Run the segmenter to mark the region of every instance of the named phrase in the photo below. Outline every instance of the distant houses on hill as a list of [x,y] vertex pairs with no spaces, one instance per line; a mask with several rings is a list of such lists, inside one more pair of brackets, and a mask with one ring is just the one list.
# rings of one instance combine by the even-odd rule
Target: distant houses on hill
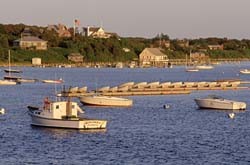
[[103,28],[101,27],[88,27],[90,26],[86,27],[83,28],[83,32],[86,37],[101,38],[109,38],[117,36],[119,36],[115,33],[105,32]]
[[71,37],[71,34],[68,29],[65,25],[59,23],[58,25],[48,25],[47,29],[50,30],[55,30],[53,31],[57,32],[58,36],[61,37]]

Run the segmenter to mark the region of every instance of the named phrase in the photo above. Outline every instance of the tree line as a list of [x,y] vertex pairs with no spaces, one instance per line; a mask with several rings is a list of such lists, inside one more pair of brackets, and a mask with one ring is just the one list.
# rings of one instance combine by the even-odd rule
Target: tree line
[[[0,60],[5,61],[8,59],[7,52],[11,48],[13,55],[13,60],[17,62],[30,62],[33,57],[38,57],[42,58],[43,62],[52,63],[68,62],[66,57],[71,53],[79,53],[84,56],[84,62],[115,62],[117,61],[126,62],[138,59],[139,55],[144,48],[149,47],[161,47],[163,51],[171,58],[185,58],[185,55],[192,51],[204,51],[212,58],[250,58],[250,39],[244,39],[241,40],[224,38],[202,38],[189,40],[189,47],[181,46],[178,39],[172,39],[166,34],[159,34],[153,38],[147,39],[149,38],[123,37],[113,37],[105,39],[86,37],[81,34],[77,34],[73,37],[63,38],[58,36],[57,32],[53,30],[48,30],[47,27],[33,26],[29,26],[22,24],[0,24]],[[14,41],[21,38],[21,34],[26,26],[29,28],[32,35],[36,36],[48,42],[48,50],[44,51],[28,50],[23,50],[13,45]],[[207,45],[223,45],[224,50],[209,50]],[[159,41],[170,41],[170,47],[163,46],[159,44]],[[73,30],[71,27],[69,30],[73,36]],[[130,51],[124,51],[125,48]]]

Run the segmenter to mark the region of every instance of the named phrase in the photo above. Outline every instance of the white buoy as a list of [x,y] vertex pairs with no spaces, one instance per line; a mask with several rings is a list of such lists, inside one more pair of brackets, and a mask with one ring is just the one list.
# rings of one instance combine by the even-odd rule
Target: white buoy
[[164,107],[164,109],[169,109],[170,107],[170,105],[166,104],[162,107]]
[[5,109],[3,108],[0,109],[0,114],[5,114]]
[[233,119],[235,116],[235,114],[233,113],[229,113],[228,116],[229,118]]

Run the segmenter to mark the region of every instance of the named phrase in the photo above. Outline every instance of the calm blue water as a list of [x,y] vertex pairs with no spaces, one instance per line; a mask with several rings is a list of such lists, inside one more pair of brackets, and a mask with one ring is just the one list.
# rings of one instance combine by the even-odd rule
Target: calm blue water
[[[141,164],[145,165],[150,164],[215,164],[250,164],[250,110],[237,113],[235,119],[229,119],[226,111],[198,110],[193,98],[216,94],[227,98],[246,102],[250,106],[250,90],[224,91],[195,91],[188,95],[154,96],[133,96],[134,104],[132,108],[108,108],[84,107],[86,116],[91,118],[108,119],[108,128],[104,131],[84,131],[57,129],[39,128],[30,126],[31,121],[26,109],[27,105],[41,105],[43,97],[54,94],[55,86],[50,84],[35,83],[33,84],[23,84],[16,86],[0,86],[0,105],[6,109],[6,114],[0,117],[0,164],[89,164],[120,165],[118,164],[134,165]],[[104,69],[84,68],[22,68],[24,77],[29,77],[41,79],[50,79],[61,77],[66,81],[65,86],[82,86],[86,85],[91,89],[107,86],[114,86],[129,81],[139,82],[144,81],[204,81],[231,78],[250,79],[250,75],[239,75],[239,70],[243,68],[250,68],[250,63],[228,64],[219,65],[213,70],[194,73],[186,73],[183,66],[170,69],[151,68],[147,69],[118,69],[108,68]],[[163,104],[170,104],[170,109],[163,109]],[[62,86],[56,86],[57,91]],[[4,75],[2,70],[0,77]]]

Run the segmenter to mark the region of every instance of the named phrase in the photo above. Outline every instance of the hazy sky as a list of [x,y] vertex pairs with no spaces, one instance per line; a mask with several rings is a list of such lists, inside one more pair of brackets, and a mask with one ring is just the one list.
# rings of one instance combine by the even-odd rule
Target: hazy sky
[[62,23],[68,26],[73,26],[73,19],[79,19],[82,26],[92,25],[97,26],[102,26],[106,31],[119,33],[117,34],[121,36],[144,37],[153,37],[160,33],[168,34],[172,38],[188,38],[211,37],[218,37],[237,38],[239,39],[246,38],[250,39],[250,0],[1,0],[0,11],[0,23],[5,24],[13,24],[22,23],[32,25],[37,25],[46,26],[52,24]]

